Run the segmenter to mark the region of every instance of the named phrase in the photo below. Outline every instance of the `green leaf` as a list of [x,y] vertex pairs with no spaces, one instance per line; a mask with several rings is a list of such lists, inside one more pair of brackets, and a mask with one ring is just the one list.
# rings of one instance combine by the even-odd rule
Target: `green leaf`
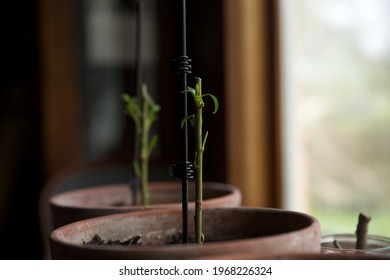
[[182,93],[190,93],[194,98],[196,96],[196,92],[194,88],[188,87],[187,90],[182,91]]
[[122,95],[122,99],[126,104],[128,102],[130,98],[129,94],[125,93],[123,93]]
[[154,102],[150,105],[151,109],[151,112],[156,113],[160,111],[161,109],[160,105],[159,105]]
[[205,149],[205,145],[208,137],[208,131],[206,131],[203,141],[202,146],[203,151]]
[[200,96],[201,94],[200,90],[200,86],[199,83],[196,83],[195,88],[196,95]]
[[219,103],[217,97],[211,94],[205,94],[203,95],[202,96],[202,97],[206,96],[210,96],[213,99],[214,103],[214,109],[213,114],[214,114],[218,111],[219,107]]
[[122,97],[122,98],[125,103],[125,110],[126,114],[130,116],[133,120],[135,123],[138,132],[139,130],[140,132],[140,123],[141,113],[140,108],[138,103],[138,99],[127,94],[123,94]]
[[153,136],[150,142],[148,151],[148,155],[150,155],[157,144],[158,142],[158,137],[157,135],[153,135]]
[[181,122],[181,128],[183,129],[185,122],[187,122],[189,119],[191,126],[192,124],[191,119],[194,119],[195,118],[195,114],[191,114],[193,115],[190,115],[184,118],[183,119]]

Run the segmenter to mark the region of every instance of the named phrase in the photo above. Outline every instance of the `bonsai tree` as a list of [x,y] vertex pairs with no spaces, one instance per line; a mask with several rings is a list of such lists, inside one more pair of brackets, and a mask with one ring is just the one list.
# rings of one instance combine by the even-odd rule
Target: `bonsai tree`
[[181,126],[183,126],[184,122],[189,121],[190,125],[194,127],[195,131],[195,146],[194,167],[196,192],[195,197],[195,242],[201,244],[204,240],[204,236],[202,230],[202,212],[203,190],[203,154],[208,135],[208,130],[203,137],[202,126],[203,122],[202,113],[203,108],[205,105],[203,98],[207,96],[211,97],[214,103],[214,108],[213,115],[217,112],[219,106],[218,99],[214,95],[210,94],[202,94],[201,78],[194,78],[195,82],[195,88],[188,87],[186,92],[191,94],[193,98],[194,104],[195,113],[186,117],[182,122]]
[[158,135],[153,135],[150,139],[150,130],[152,125],[157,118],[157,114],[160,110],[160,106],[155,102],[148,92],[147,85],[142,83],[141,90],[141,94],[140,98],[124,93],[122,97],[125,104],[125,113],[133,119],[136,129],[136,141],[139,141],[139,154],[134,154],[133,167],[136,176],[139,180],[141,189],[141,200],[143,205],[149,205],[148,179],[149,175],[148,169],[149,165],[149,159],[152,152],[158,141]]

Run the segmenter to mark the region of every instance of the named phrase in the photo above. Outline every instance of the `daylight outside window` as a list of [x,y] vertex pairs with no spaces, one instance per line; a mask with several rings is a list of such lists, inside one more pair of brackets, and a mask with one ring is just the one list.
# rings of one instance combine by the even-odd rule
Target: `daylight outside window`
[[281,0],[280,4],[281,88],[282,96],[281,100],[284,167],[284,207],[309,212],[320,220],[323,233],[354,233],[359,212],[372,216],[368,233],[390,236],[390,17],[386,14],[390,9],[390,2],[386,0],[367,1],[363,0]]

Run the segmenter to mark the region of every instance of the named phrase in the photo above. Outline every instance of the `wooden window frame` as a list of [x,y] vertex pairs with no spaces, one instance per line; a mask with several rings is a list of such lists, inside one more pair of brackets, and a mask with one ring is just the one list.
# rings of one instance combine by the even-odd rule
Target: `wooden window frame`
[[280,207],[281,175],[278,105],[277,68],[278,54],[276,50],[277,42],[277,3],[269,0],[254,1],[250,0],[226,0],[225,5],[225,61],[226,100],[227,104],[225,117],[227,130],[226,136],[228,157],[227,162],[227,180],[231,183],[240,187],[243,193],[243,204],[249,206]]

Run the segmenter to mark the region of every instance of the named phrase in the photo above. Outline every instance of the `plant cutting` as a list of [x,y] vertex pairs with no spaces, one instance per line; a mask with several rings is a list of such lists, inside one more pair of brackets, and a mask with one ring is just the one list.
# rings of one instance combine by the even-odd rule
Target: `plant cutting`
[[200,244],[204,242],[204,236],[202,230],[202,212],[203,190],[203,154],[208,135],[208,130],[205,134],[204,139],[202,128],[203,122],[202,111],[205,104],[203,98],[207,96],[211,97],[214,103],[214,109],[213,114],[215,114],[218,110],[219,105],[218,100],[214,95],[210,94],[202,94],[202,81],[200,77],[195,77],[195,88],[188,87],[187,92],[191,94],[193,98],[194,103],[195,113],[191,115],[186,117],[182,122],[182,127],[185,122],[189,121],[192,126],[193,126],[195,134],[195,154],[194,158],[195,180],[195,189],[196,193],[195,200],[195,242]]
[[121,95],[126,106],[126,113],[133,119],[136,129],[136,141],[139,141],[139,154],[134,156],[133,167],[136,176],[140,182],[142,206],[143,204],[145,206],[149,204],[149,191],[148,187],[149,169],[149,161],[150,155],[156,145],[158,140],[158,136],[154,134],[150,140],[149,139],[150,129],[157,118],[157,114],[160,110],[160,106],[155,102],[148,92],[146,84],[142,84],[140,101],[136,96],[131,96],[128,94]]

